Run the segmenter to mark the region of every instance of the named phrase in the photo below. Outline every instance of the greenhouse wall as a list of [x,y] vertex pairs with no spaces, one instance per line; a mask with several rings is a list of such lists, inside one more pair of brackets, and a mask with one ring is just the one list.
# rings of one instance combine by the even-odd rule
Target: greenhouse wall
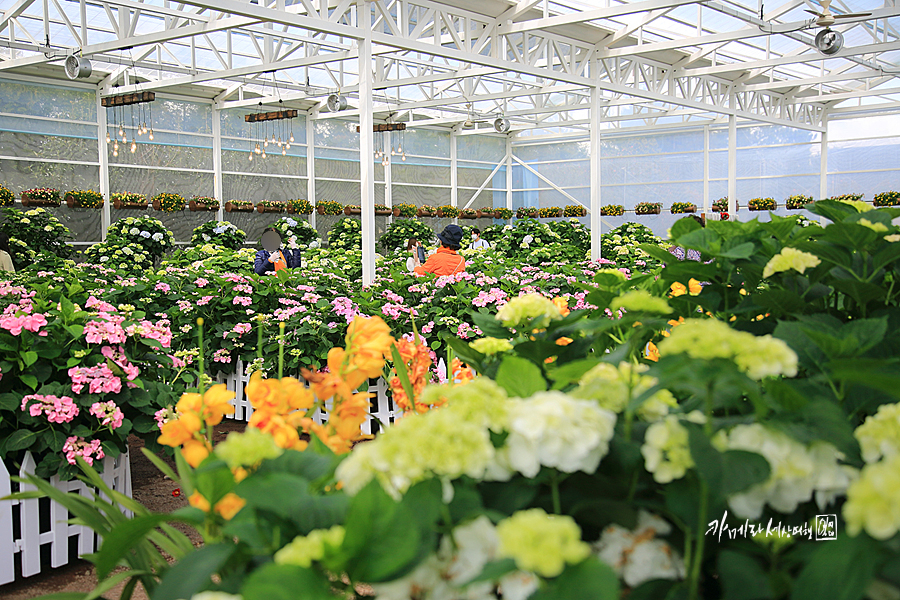
[[[442,206],[453,202],[452,175],[455,154],[458,207],[562,207],[569,204],[590,204],[590,160],[588,139],[533,141],[526,136],[513,138],[507,158],[507,138],[497,135],[455,135],[439,130],[411,129],[402,134],[375,134],[375,148],[403,150],[406,161],[398,153],[387,170],[375,156],[376,203],[388,203],[386,176],[390,172],[390,203]],[[162,192],[215,197],[214,118],[220,122],[223,200],[285,200],[308,197],[308,150],[306,116],[277,124],[276,136],[295,139],[284,153],[273,145],[266,160],[252,153],[260,132],[253,132],[243,117],[254,108],[214,110],[212,103],[159,94],[152,104],[153,142],[143,136],[132,154],[124,144],[116,156],[109,155],[110,192],[137,192],[150,196]],[[627,133],[603,130],[600,162],[602,204],[622,204],[627,211],[623,217],[603,217],[603,230],[637,218],[662,235],[677,217],[667,211],[673,201],[689,201],[704,211],[715,200],[726,195],[728,184],[728,128],[716,125],[707,128]],[[17,194],[27,188],[99,189],[98,117],[94,90],[0,78],[0,182]],[[821,134],[786,127],[748,125],[737,127],[737,195],[740,205],[755,197],[773,197],[780,205],[775,214],[788,214],[782,202],[793,193],[820,197]],[[900,188],[900,129],[895,116],[829,122],[827,194],[862,193],[869,199],[878,192]],[[313,122],[315,198],[359,205],[359,138],[354,121],[324,117]],[[98,242],[102,236],[100,211],[62,207],[51,209],[72,231],[80,245]],[[214,213],[150,213],[171,228],[179,242],[186,243],[195,227],[213,217]],[[251,245],[276,215],[253,213],[225,213],[225,218],[246,230]],[[639,201],[663,202],[662,215],[636,217],[631,211]],[[319,217],[315,225],[323,235],[337,219]],[[112,209],[111,221],[138,214],[134,211]],[[768,218],[768,213],[750,213],[743,207],[737,218]],[[388,221],[379,217],[375,227],[380,233]],[[708,151],[708,177],[704,177],[704,150]],[[446,223],[436,218],[430,223],[437,229]],[[272,124],[263,129],[271,137]]]

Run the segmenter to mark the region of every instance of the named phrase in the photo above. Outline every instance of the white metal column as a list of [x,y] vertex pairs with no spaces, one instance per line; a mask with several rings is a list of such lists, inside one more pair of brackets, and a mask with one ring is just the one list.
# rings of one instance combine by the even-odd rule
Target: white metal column
[[513,186],[512,167],[513,160],[512,159],[512,151],[511,136],[507,135],[506,144],[506,208],[512,211],[513,205],[512,191]]
[[99,179],[100,192],[104,199],[104,202],[101,213],[101,240],[105,240],[107,229],[111,223],[111,216],[109,180],[108,151],[108,145],[106,140],[106,136],[108,131],[106,108],[101,105],[101,94],[99,88],[96,93],[96,107],[97,113],[98,135]]
[[824,199],[828,197],[827,180],[828,158],[828,145],[827,122],[827,116],[823,120],[823,124],[827,130],[821,133],[820,169],[820,180],[819,199]]
[[358,23],[364,35],[358,42],[359,87],[360,161],[361,218],[362,224],[362,282],[365,287],[371,285],[375,275],[375,228],[374,207],[375,189],[374,168],[373,93],[373,77],[371,47],[372,41],[371,6],[368,0],[358,0]]
[[728,213],[730,218],[736,219],[736,162],[736,116],[733,114],[729,116],[728,137]]
[[221,127],[221,115],[219,110],[214,103],[212,111],[213,156],[214,180],[214,186],[213,195],[218,203],[217,219],[221,221],[224,220],[224,208],[222,172],[222,150]]
[[313,210],[310,216],[310,225],[315,229],[317,225],[316,220],[317,216],[316,205],[315,162],[315,135],[314,120],[318,112],[318,108],[313,108],[306,114],[306,155],[307,177],[307,198],[313,207]]
[[709,142],[710,134],[709,125],[704,125],[704,139],[703,162],[703,213],[707,215],[710,211],[709,182]]
[[457,151],[458,147],[457,143],[458,139],[455,128],[450,134],[450,182],[451,188],[450,192],[451,196],[451,206],[456,207],[458,206],[458,166]]
[[[385,192],[384,193],[385,206],[389,208],[393,208],[392,199],[392,163],[395,155],[386,153],[387,159],[384,169]],[[393,153],[392,134],[391,132],[382,132],[383,140],[383,146],[385,149],[390,147]],[[393,217],[389,215],[387,218],[387,223],[391,223]]]
[[601,196],[601,139],[599,123],[602,96],[598,87],[593,87],[591,91],[590,128],[590,221],[591,243],[591,260],[597,260],[601,258],[601,229],[602,225],[601,212],[602,201]]

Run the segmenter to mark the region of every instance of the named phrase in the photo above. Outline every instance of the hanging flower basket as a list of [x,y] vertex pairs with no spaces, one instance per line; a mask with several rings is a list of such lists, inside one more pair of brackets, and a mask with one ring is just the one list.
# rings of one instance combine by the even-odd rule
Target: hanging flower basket
[[814,202],[814,200],[811,196],[801,195],[792,195],[785,200],[785,205],[788,210],[798,210],[803,209],[806,205]]
[[541,208],[538,213],[540,218],[557,218],[563,216],[563,209],[558,207],[550,207],[546,208]]
[[114,208],[117,209],[142,210],[147,208],[148,202],[144,195],[136,193],[124,192],[126,193],[115,193],[111,195],[110,199]]
[[186,202],[184,198],[178,194],[164,193],[160,193],[152,198],[152,205],[155,210],[165,212],[172,212],[183,211],[186,206]]
[[457,218],[460,214],[460,210],[456,207],[446,205],[438,208],[437,213],[438,217],[445,218]]
[[564,209],[564,217],[583,217],[587,216],[587,211],[585,207],[577,204],[575,205],[566,205]]
[[96,209],[102,207],[104,203],[103,196],[98,192],[91,190],[74,190],[66,193],[64,200],[69,208],[75,208]]
[[[715,201],[712,205],[711,210],[714,212],[728,212],[728,199],[729,198],[725,197]],[[740,207],[739,203],[736,200],[735,205],[735,211],[737,211]]]
[[206,211],[217,211],[219,208],[219,203],[216,199],[208,197],[193,197],[188,204],[189,210],[193,212]]
[[349,205],[344,207],[344,215],[349,216],[361,215],[362,211],[361,206],[353,205]]
[[338,202],[323,200],[316,203],[316,210],[319,215],[325,215],[336,216],[341,214],[344,210],[344,206]]
[[495,210],[495,218],[506,220],[510,220],[514,214],[512,210],[507,208],[499,208]]
[[252,201],[242,200],[232,200],[225,203],[225,211],[230,213],[233,212],[253,212],[254,208]]
[[670,208],[671,214],[677,214],[696,213],[697,207],[695,204],[687,202],[674,202]]
[[424,205],[417,210],[417,216],[421,218],[431,218],[435,216],[439,212],[433,207],[428,205]]
[[748,207],[750,211],[768,211],[777,209],[777,204],[773,198],[753,198],[748,203]]
[[536,218],[538,215],[538,209],[534,207],[519,207],[516,212],[516,218]]
[[621,216],[624,214],[625,210],[623,205],[612,204],[608,205],[601,206],[600,211],[601,216]]
[[490,207],[483,207],[477,210],[477,218],[495,218],[495,214],[496,212],[494,208]]
[[661,213],[662,203],[640,202],[635,205],[635,213],[639,215],[657,215]]
[[900,205],[900,192],[892,191],[877,193],[873,198],[873,205],[876,207],[891,207]]
[[479,211],[474,209],[468,208],[466,209],[462,209],[460,212],[459,218],[466,219],[475,219],[479,217]]
[[58,207],[61,203],[61,198],[59,190],[48,188],[37,188],[21,192],[22,205],[26,207]]
[[277,213],[284,212],[286,208],[284,202],[263,200],[257,203],[256,209],[260,214],[267,213]]
[[14,194],[8,189],[6,187],[0,186],[0,207],[5,207],[14,205]]
[[304,199],[297,199],[287,201],[287,212],[292,213],[297,213],[303,215],[310,215],[313,211],[313,206],[308,200]]
[[374,207],[374,211],[376,216],[393,216],[393,209],[386,206],[387,205],[376,204]]
[[416,216],[418,212],[418,209],[415,205],[407,203],[401,203],[394,206],[393,213],[395,217],[412,218]]

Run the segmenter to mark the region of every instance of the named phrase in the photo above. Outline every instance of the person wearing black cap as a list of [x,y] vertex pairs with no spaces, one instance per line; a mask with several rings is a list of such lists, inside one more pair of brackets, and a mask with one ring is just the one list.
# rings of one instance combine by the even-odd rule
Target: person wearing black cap
[[465,271],[466,264],[464,259],[458,253],[463,235],[463,231],[458,225],[450,224],[437,236],[441,243],[441,247],[432,255],[428,258],[424,265],[415,268],[414,272],[419,275],[431,273],[441,276],[451,275]]

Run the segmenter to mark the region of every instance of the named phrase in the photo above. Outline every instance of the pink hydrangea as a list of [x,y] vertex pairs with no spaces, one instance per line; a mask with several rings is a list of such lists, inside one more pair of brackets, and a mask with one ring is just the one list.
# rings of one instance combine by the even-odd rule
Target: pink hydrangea
[[95,343],[99,344],[105,342],[113,344],[125,343],[126,339],[126,333],[120,324],[124,321],[124,317],[101,312],[98,316],[98,320],[89,321],[85,326],[86,341],[89,343]]
[[63,448],[67,461],[71,464],[76,464],[76,457],[81,456],[88,465],[93,465],[94,461],[102,459],[105,455],[101,446],[100,440],[95,440],[88,442],[81,437],[75,436],[70,436],[66,441]]
[[202,306],[208,304],[213,298],[214,300],[214,296],[203,296],[200,300],[196,301],[198,306]]
[[386,303],[382,308],[382,313],[385,315],[390,317],[395,320],[399,318],[404,314],[408,314],[414,317],[418,316],[418,312],[414,309],[401,304]]
[[128,381],[133,381],[140,373],[139,369],[129,361],[122,347],[114,348],[106,346],[101,349],[102,356],[112,360],[116,364],[126,373],[126,377]]
[[210,282],[206,279],[202,278],[199,278],[194,282],[196,286],[202,288],[206,286]]
[[[67,423],[72,421],[79,413],[79,409],[75,404],[72,398],[67,396],[59,397],[52,395],[42,395],[32,394],[24,397],[21,406],[22,411],[28,410],[29,414],[34,417],[38,416],[43,413],[47,415],[47,420],[51,423]],[[29,406],[27,405],[31,402],[34,402]]]
[[86,303],[86,307],[94,309],[101,313],[110,312],[116,312],[116,307],[104,301],[100,300],[96,298],[92,295],[88,299]]
[[252,298],[245,296],[236,296],[233,300],[233,305],[237,305],[248,306],[252,303]]
[[167,284],[163,282],[158,282],[155,286],[154,290],[159,291],[160,291],[164,293],[169,293],[171,289],[171,287]]
[[468,323],[464,322],[458,326],[457,332],[457,336],[463,339],[468,339],[471,337],[478,337],[483,336],[483,332],[476,326],[473,326]]
[[232,331],[238,335],[242,335],[251,331],[252,331],[252,325],[249,323],[240,323],[234,326]]
[[434,321],[428,321],[430,322],[423,326],[422,325],[421,332],[424,335],[430,334],[433,329],[435,325]]
[[232,359],[230,355],[228,350],[223,348],[217,351],[213,355],[213,361],[216,362],[227,363],[231,363]]
[[125,331],[129,336],[138,335],[145,339],[153,339],[159,342],[162,347],[169,348],[173,337],[170,329],[168,320],[161,320],[156,323],[147,320],[143,320],[138,324],[128,326]]
[[177,417],[171,407],[166,407],[157,411],[154,415],[156,421],[159,428],[162,429],[162,426],[169,421]]
[[189,312],[193,309],[193,305],[189,301],[185,300],[179,300],[176,304],[181,312]]
[[335,313],[339,316],[345,317],[347,323],[350,323],[356,315],[360,314],[358,307],[353,302],[350,298],[341,296],[334,299],[331,303]]
[[120,378],[116,376],[106,364],[102,364],[94,367],[73,367],[68,370],[68,374],[72,380],[72,389],[75,394],[81,394],[86,383],[88,386],[88,393],[92,394],[105,393],[119,393],[123,387]]
[[124,414],[112,400],[104,402],[95,402],[91,407],[89,413],[100,420],[102,426],[109,426],[111,430],[119,428],[123,424]]

